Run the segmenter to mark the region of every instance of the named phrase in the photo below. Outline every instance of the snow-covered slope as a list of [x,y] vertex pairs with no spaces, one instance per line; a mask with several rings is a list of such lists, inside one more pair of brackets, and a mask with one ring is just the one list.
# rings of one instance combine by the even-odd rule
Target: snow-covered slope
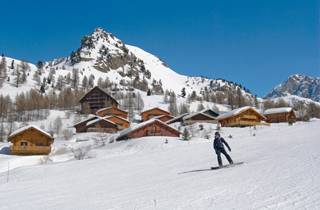
[[[285,124],[275,124],[264,127],[258,127],[253,137],[249,128],[223,128],[222,132],[223,136],[233,135],[232,139],[227,139],[232,148],[231,155],[235,162],[244,161],[243,165],[226,169],[214,171],[196,171],[203,169],[207,169],[217,164],[215,154],[212,150],[212,142],[201,138],[195,138],[190,141],[181,141],[174,138],[168,138],[168,145],[163,137],[152,137],[114,143],[93,150],[95,157],[84,160],[76,160],[59,163],[46,163],[35,158],[31,159],[14,156],[0,155],[0,210],[41,209],[97,209],[131,209],[163,209],[196,210],[220,209],[320,209],[320,180],[317,176],[320,172],[319,133],[320,120],[315,120],[308,123],[298,123],[292,126]],[[9,182],[7,182],[7,162],[12,160],[12,166],[21,166],[10,171],[9,176]],[[58,158],[62,154],[56,154],[53,158]],[[61,145],[58,141],[54,143]],[[73,145],[77,143],[68,143]]]
[[[91,79],[94,84],[98,83],[100,77],[104,82],[106,78],[113,83],[117,85],[117,88],[124,89],[131,85],[135,88],[144,91],[150,89],[156,94],[160,94],[167,90],[171,90],[179,94],[184,87],[187,95],[194,91],[198,94],[205,92],[219,91],[226,92],[231,90],[235,92],[239,87],[243,94],[250,100],[252,100],[252,96],[247,89],[236,83],[220,79],[211,79],[200,77],[190,77],[178,74],[157,57],[137,47],[126,44],[112,34],[98,27],[92,34],[83,38],[80,47],[69,55],[52,61],[44,62],[39,75],[41,83],[50,80],[50,84],[45,83],[45,88],[47,92],[52,89],[56,89],[58,85],[58,80],[63,80],[63,84],[67,86],[71,85],[70,76],[74,70],[79,76],[78,84],[81,89],[83,78]],[[19,92],[26,90],[32,86],[39,89],[40,83],[37,87],[33,78],[34,72],[30,72],[28,80],[18,88],[13,85],[8,83],[2,88],[0,88],[0,93],[10,93],[13,97]],[[29,64],[32,66],[31,71],[34,71],[35,65]],[[11,61],[7,61],[8,66]]]
[[280,84],[271,91],[266,97],[269,98],[288,96],[294,95],[306,98],[312,99],[312,100],[320,102],[320,77],[312,77],[301,75],[296,74],[291,76],[287,80]]

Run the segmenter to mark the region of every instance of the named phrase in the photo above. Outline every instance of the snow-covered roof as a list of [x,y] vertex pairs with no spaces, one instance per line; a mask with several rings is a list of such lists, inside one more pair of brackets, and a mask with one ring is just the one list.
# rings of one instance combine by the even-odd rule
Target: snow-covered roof
[[141,123],[134,125],[130,127],[119,132],[118,137],[117,135],[117,139],[121,137],[125,136],[130,133],[141,128],[146,126],[155,122],[157,122],[176,131],[179,132],[178,130],[168,125],[160,120],[153,118],[151,119],[150,119]]
[[187,113],[183,113],[185,114],[182,114],[173,118],[173,119],[168,120],[166,123],[169,124],[183,118],[185,116],[189,114]]
[[184,121],[185,120],[189,119],[199,114],[207,117],[212,119],[213,120],[217,119],[207,114],[200,112],[196,112],[191,114],[190,114],[183,117]]
[[104,117],[104,119],[108,119],[112,117],[117,117],[115,118],[121,119],[128,122],[130,121],[120,116],[116,115],[108,115]]
[[98,119],[94,119],[86,123],[86,126],[89,126],[99,121],[103,120],[112,124],[116,125],[118,125],[113,122],[105,118],[99,117],[96,118]]
[[206,108],[198,112],[203,113],[209,111],[211,111],[217,114],[218,116],[219,114],[220,113],[209,108]]
[[266,115],[271,114],[284,113],[288,113],[292,111],[293,110],[292,107],[281,107],[279,108],[273,108],[265,110],[264,113]]
[[99,116],[94,115],[90,114],[92,115],[89,115],[89,117],[74,124],[74,126],[78,125],[85,122],[89,120],[92,120],[98,117]]
[[252,109],[253,110],[264,118],[265,118],[260,112],[260,111],[253,107],[249,106],[244,106],[246,107],[243,107],[236,109],[230,111],[220,115],[215,119],[219,119],[218,120],[224,119],[238,115],[245,111],[250,110],[248,109]]
[[128,112],[117,107],[114,107],[110,106],[108,107],[102,108],[96,111],[96,113],[110,109],[114,108],[120,111],[127,113]]
[[153,117],[155,119],[159,119],[166,116],[167,117],[175,118],[171,115],[161,115]]
[[154,107],[143,111],[142,113],[141,111],[141,114],[145,112],[146,112],[156,109],[160,110],[169,114],[171,113],[167,111],[158,107]]
[[53,138],[50,133],[49,133],[34,125],[27,125],[29,126],[25,126],[18,129],[11,133],[9,136],[10,137],[16,136],[18,134],[32,128],[37,130],[47,136],[51,138]]

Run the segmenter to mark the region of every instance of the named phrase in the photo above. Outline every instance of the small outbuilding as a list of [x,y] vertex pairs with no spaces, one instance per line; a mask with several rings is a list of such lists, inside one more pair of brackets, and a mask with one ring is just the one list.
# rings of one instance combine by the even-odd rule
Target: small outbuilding
[[161,116],[162,115],[166,115],[170,116],[171,115],[170,112],[167,111],[159,108],[158,107],[154,107],[156,108],[153,108],[146,110],[141,113],[141,117],[142,121],[146,121],[155,117]]
[[266,117],[253,107],[247,106],[245,106],[228,112],[220,115],[217,118],[218,122],[220,123],[222,127],[242,127],[249,126],[262,125],[266,125],[268,124],[263,121],[266,121]]
[[11,154],[16,155],[48,155],[51,151],[51,146],[54,140],[54,138],[48,133],[34,125],[30,125],[21,128],[11,133],[8,140],[12,144],[10,148],[11,152]]
[[117,136],[117,140],[124,140],[134,138],[138,138],[148,136],[162,136],[175,137],[179,137],[181,132],[161,121],[162,120],[155,119],[151,119],[146,121],[129,128],[126,129],[120,132],[118,138]]
[[112,115],[121,117],[125,119],[129,118],[128,117],[128,112],[121,109],[117,107],[113,106],[109,107],[108,107],[100,109],[96,112],[96,116],[97,115],[101,117],[110,116]]
[[292,123],[296,122],[296,116],[294,111],[293,108],[289,107],[283,107],[279,108],[274,108],[268,109],[264,111],[264,115],[267,119],[266,121],[269,123],[276,123],[285,122]]

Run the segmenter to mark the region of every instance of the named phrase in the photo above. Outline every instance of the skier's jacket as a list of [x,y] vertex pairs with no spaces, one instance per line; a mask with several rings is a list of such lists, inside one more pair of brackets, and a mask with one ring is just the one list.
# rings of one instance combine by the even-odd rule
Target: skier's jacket
[[224,145],[225,144],[230,152],[231,150],[231,149],[228,144],[224,139],[225,138],[220,137],[216,137],[214,140],[213,146],[215,150],[216,151],[220,151],[225,150]]

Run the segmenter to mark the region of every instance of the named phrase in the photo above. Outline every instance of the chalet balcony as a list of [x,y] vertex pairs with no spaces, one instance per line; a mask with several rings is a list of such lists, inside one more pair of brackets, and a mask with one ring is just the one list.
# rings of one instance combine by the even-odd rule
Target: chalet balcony
[[9,148],[11,149],[11,154],[16,155],[46,155],[50,153],[51,151],[51,146],[38,146],[34,145],[30,146],[17,146],[13,145]]

